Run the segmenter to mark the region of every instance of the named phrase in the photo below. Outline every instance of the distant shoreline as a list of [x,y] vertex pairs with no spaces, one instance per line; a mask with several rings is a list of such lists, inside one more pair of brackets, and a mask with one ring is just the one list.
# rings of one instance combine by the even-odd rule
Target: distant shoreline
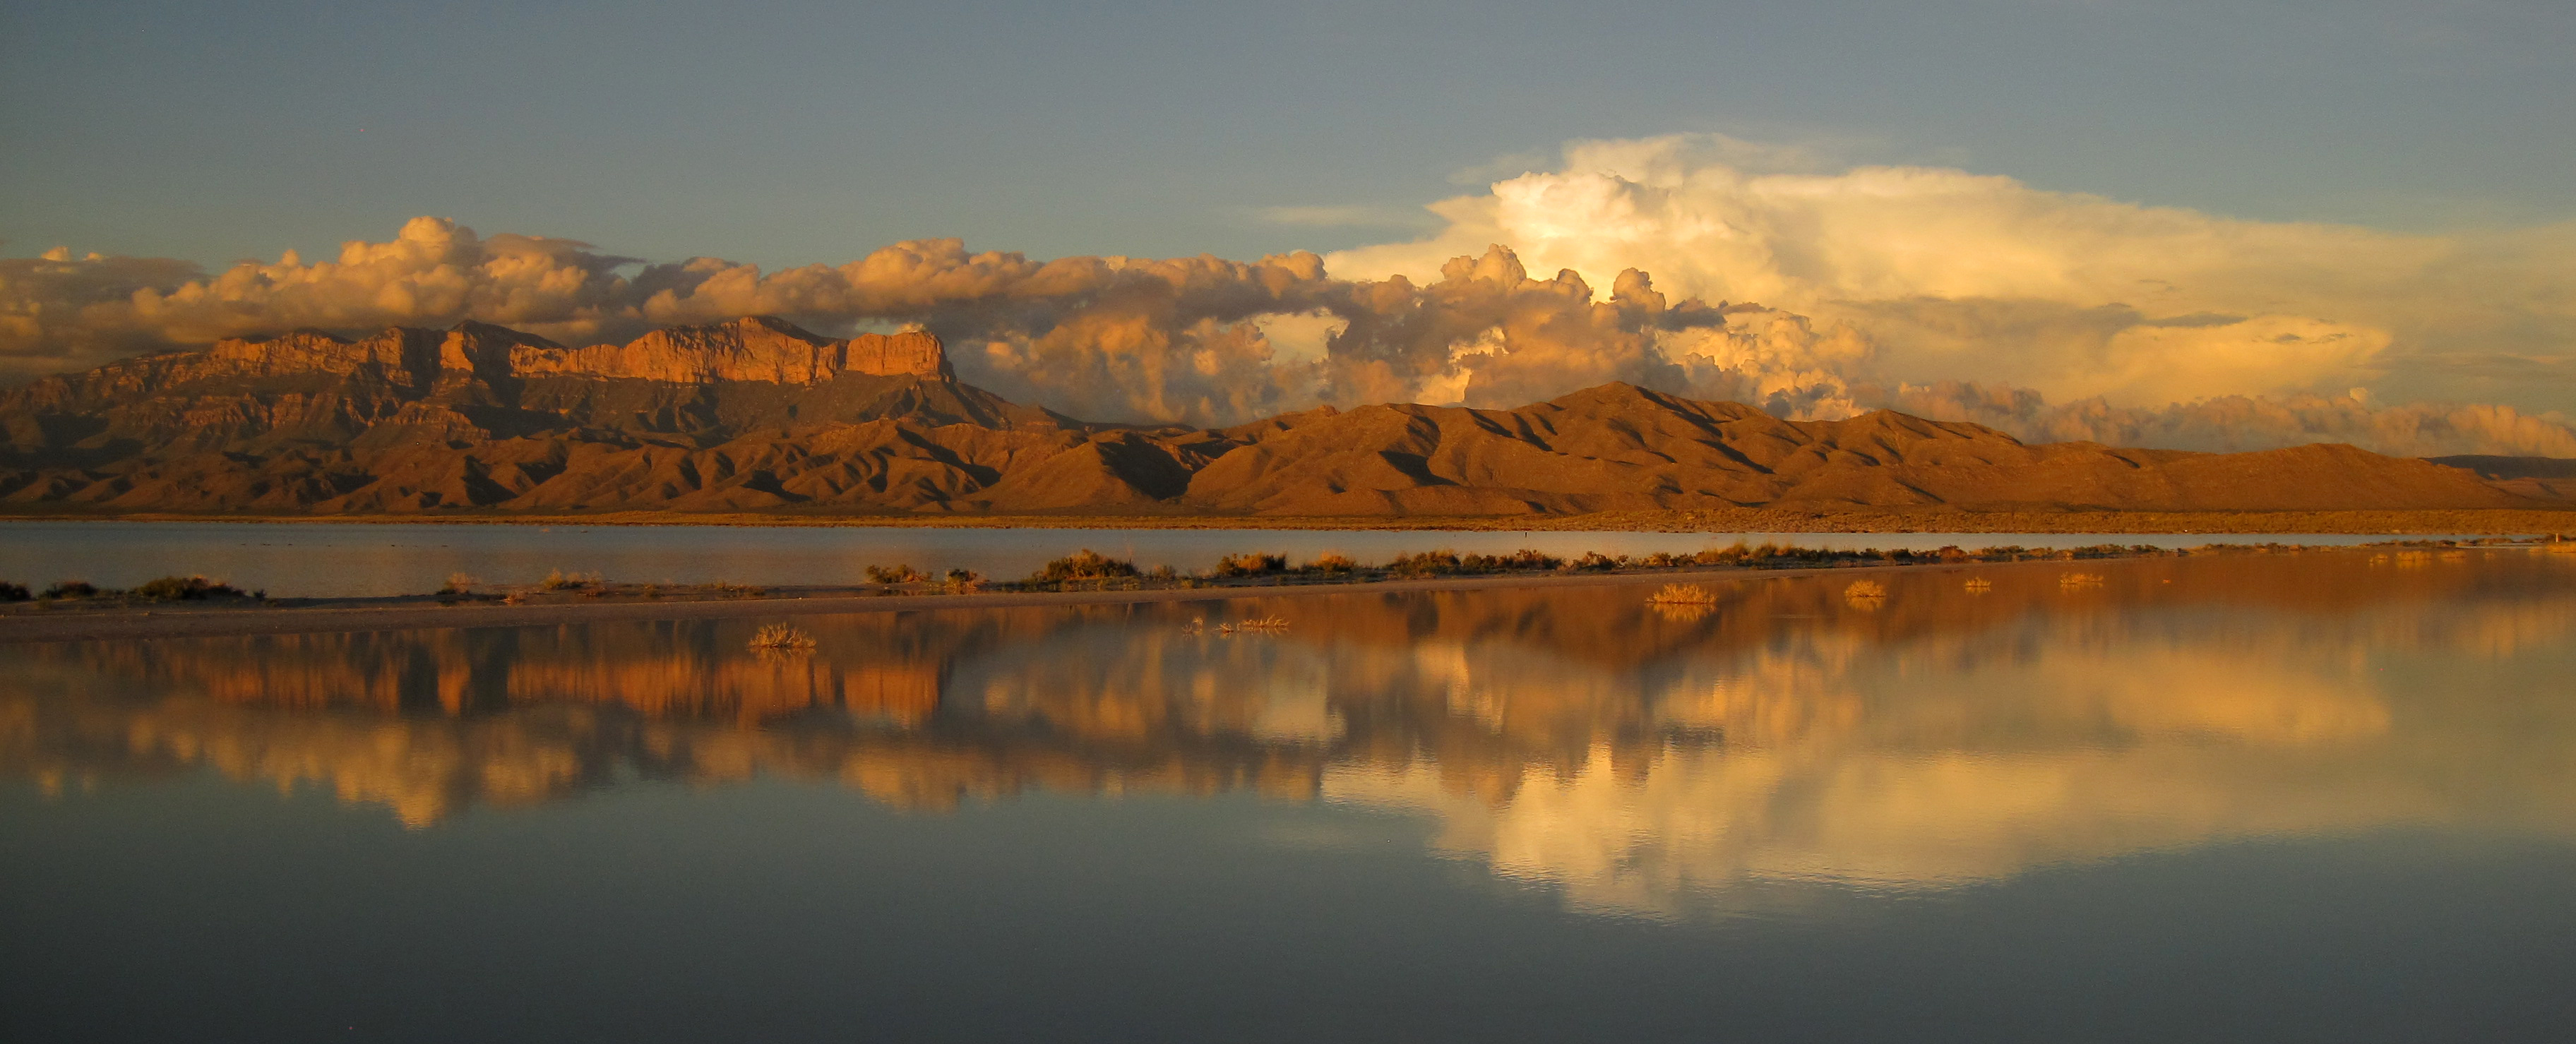
[[2559,509],[2139,512],[2119,511],[1823,511],[1769,508],[1484,516],[1004,515],[853,515],[636,511],[571,514],[450,513],[337,515],[23,512],[0,514],[0,523],[74,522],[774,527],[860,528],[1165,529],[1365,531],[1369,530],[1774,533],[1818,533],[2391,535],[2536,536],[2576,532],[2576,505]]
[[[1635,585],[1849,573],[2079,565],[2156,558],[2175,553],[2273,553],[2270,549],[2219,547],[2204,550],[2069,559],[2052,553],[2010,560],[1944,560],[1804,566],[1676,566],[1612,572],[1504,572],[1461,576],[1243,581],[1188,586],[1056,591],[963,591],[820,588],[785,589],[732,597],[626,598],[614,601],[554,601],[518,605],[485,597],[446,603],[423,596],[359,599],[316,599],[312,605],[173,604],[11,613],[0,617],[0,644],[485,627],[519,627],[624,621],[771,618],[809,615],[1214,601],[1359,593],[1394,593],[1501,588]],[[2293,554],[2385,553],[2390,544],[2286,549]],[[2506,545],[2537,551],[2538,545]]]
[[[322,606],[251,606],[163,607],[0,617],[0,644],[41,642],[479,627],[518,627],[616,621],[723,619],[864,613],[1213,601],[1358,593],[1394,593],[1510,587],[1628,585],[1930,568],[1966,568],[1970,564],[1887,565],[1747,569],[1722,567],[1661,570],[1650,573],[1505,573],[1459,577],[1129,590],[807,595],[790,593],[728,599],[529,604],[511,605],[485,601],[443,605],[400,599],[349,599]],[[1970,565],[2068,565],[2055,558]],[[403,603],[384,605],[350,604],[370,601]]]

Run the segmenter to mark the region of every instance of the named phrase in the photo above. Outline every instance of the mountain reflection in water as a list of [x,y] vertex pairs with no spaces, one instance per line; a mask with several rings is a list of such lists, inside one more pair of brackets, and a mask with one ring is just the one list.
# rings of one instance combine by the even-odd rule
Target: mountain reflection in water
[[[2001,878],[2036,866],[2251,837],[2432,825],[2569,837],[2576,822],[2576,703],[2564,698],[2576,657],[2576,556],[2496,550],[2446,554],[2339,552],[2080,563],[2103,583],[2066,583],[2077,563],[1878,572],[1886,598],[1845,598],[1850,576],[1748,576],[1710,580],[1715,606],[1656,609],[1642,586],[1345,594],[1184,604],[890,613],[796,619],[818,642],[811,654],[755,654],[748,620],[25,646],[0,649],[0,770],[59,789],[207,765],[234,780],[321,787],[424,828],[468,809],[564,799],[638,778],[718,784],[759,775],[836,781],[874,800],[931,813],[1036,788],[1090,794],[1256,792],[1438,816],[1437,846],[1511,877],[1553,883],[1580,908],[1666,915],[1814,884],[1907,891]],[[1275,614],[1292,622],[1284,633],[1222,636],[1216,623]]]

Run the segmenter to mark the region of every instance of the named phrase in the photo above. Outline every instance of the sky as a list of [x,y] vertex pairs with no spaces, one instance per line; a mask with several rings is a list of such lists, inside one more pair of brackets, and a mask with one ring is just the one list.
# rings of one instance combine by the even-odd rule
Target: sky
[[[1322,255],[1333,277],[1437,282],[1445,257],[1511,247],[1535,284],[1570,266],[1605,300],[1621,267],[1644,267],[1667,293],[1789,309],[1821,339],[1846,329],[1867,342],[1868,367],[1747,348],[1777,365],[1747,393],[1816,388],[1781,374],[1831,368],[1847,386],[1971,382],[2136,410],[2238,394],[2505,404],[2526,413],[2576,410],[2576,5],[2559,2],[2302,2],[1327,3],[1042,5],[1022,3],[338,3],[0,2],[0,258],[175,259],[209,277],[244,259],[331,258],[430,215],[467,229],[595,244],[581,264],[721,258],[767,271],[847,263],[900,241],[949,239],[1032,258]],[[98,273],[17,274],[17,321],[0,314],[0,367],[20,375],[225,327],[131,321],[91,340],[60,317],[102,299],[51,289]],[[1208,404],[1067,403],[1197,421],[1334,393],[1293,393]],[[1696,224],[1763,220],[1769,260],[1715,257]],[[1587,179],[1606,173],[1652,199],[1658,221],[1620,225]],[[1469,341],[1443,373],[1412,347],[1411,394],[1472,388]],[[194,275],[125,266],[98,286],[169,290]],[[1880,256],[1909,238],[1991,279]],[[989,379],[1033,395],[1048,391],[1007,359]],[[619,327],[524,313],[566,335]],[[2288,363],[2227,355],[2296,341]],[[2058,267],[2042,278],[1996,266],[2033,257]],[[1922,198],[1904,214],[1875,205],[1889,190]],[[1997,300],[2017,310],[2009,320],[1962,317]]]

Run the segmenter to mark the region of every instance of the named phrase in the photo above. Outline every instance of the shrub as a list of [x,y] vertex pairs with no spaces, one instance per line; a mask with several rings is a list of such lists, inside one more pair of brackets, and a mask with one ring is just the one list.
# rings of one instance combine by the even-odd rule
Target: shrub
[[809,634],[795,627],[784,624],[769,624],[756,630],[749,643],[754,650],[781,651],[811,650],[816,643]]
[[8,582],[0,582],[0,602],[16,602],[29,600],[30,596],[28,589],[24,586]]
[[1460,558],[1461,571],[1472,572],[1502,572],[1526,570],[1544,571],[1557,569],[1563,565],[1562,560],[1531,549],[1521,549],[1508,555],[1494,556],[1471,554]]
[[1886,588],[1882,583],[1872,580],[1856,580],[1845,588],[1845,598],[1852,600],[1873,600],[1886,598],[1888,593]]
[[1740,565],[1751,556],[1752,550],[1746,542],[1740,540],[1728,547],[1704,549],[1693,556],[1693,561],[1700,565]]
[[1050,561],[1030,577],[1034,582],[1057,583],[1074,580],[1089,580],[1136,577],[1140,575],[1132,561],[1111,558],[1084,548],[1075,554]]
[[871,582],[883,584],[899,584],[925,581],[930,578],[907,564],[899,564],[891,567],[872,565],[865,567],[865,573]]
[[469,593],[478,582],[476,578],[463,572],[455,572],[448,575],[439,593],[447,595],[461,595]]
[[1340,553],[1328,552],[1316,557],[1305,566],[1306,571],[1325,573],[1346,573],[1357,569],[1357,563],[1349,557]]
[[1286,571],[1288,559],[1283,555],[1263,553],[1226,554],[1219,561],[1213,572],[1216,577],[1242,577],[1263,575]]
[[980,586],[984,578],[981,574],[962,568],[951,568],[945,572],[944,585],[952,589],[967,590]]
[[602,582],[599,574],[595,572],[590,574],[566,573],[560,570],[551,570],[541,583],[542,588],[549,591],[571,589],[598,585]]
[[1662,605],[1714,605],[1717,600],[1715,594],[1704,586],[1696,584],[1667,584],[1648,598],[1649,604]]
[[218,597],[244,597],[244,592],[229,585],[211,581],[202,576],[165,576],[145,583],[131,592],[134,596],[154,601],[197,600]]
[[1446,549],[1398,556],[1388,562],[1387,569],[1392,573],[1403,576],[1418,576],[1452,574],[1462,571],[1460,557],[1454,552]]
[[1570,562],[1567,567],[1579,571],[1606,571],[1618,568],[1625,563],[1625,559],[1602,555],[1597,552],[1588,552],[1581,557]]
[[101,593],[99,588],[85,581],[73,580],[59,581],[45,590],[40,597],[47,599],[77,599],[95,597]]

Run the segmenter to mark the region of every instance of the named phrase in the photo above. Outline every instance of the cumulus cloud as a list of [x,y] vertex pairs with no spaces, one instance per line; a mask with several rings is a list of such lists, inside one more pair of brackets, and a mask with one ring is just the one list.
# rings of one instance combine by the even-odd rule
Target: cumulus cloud
[[[53,252],[0,262],[0,378],[87,367],[119,356],[307,327],[350,333],[478,318],[570,343],[628,339],[654,327],[773,313],[829,334],[907,324],[941,334],[962,377],[1014,398],[1101,420],[1222,425],[1309,406],[1404,401],[1508,408],[1610,380],[1753,404],[1790,419],[1831,419],[1878,407],[1993,425],[2023,437],[2217,450],[2343,440],[2388,452],[2576,455],[2576,431],[2555,410],[2576,385],[2576,235],[2545,229],[2480,241],[2238,221],[2032,189],[2009,179],[1918,168],[1833,169],[1813,154],[1709,138],[1578,144],[1556,173],[1523,173],[1432,209],[1448,227],[1428,240],[1319,256],[1034,259],[945,239],[899,242],[847,263],[775,270],[713,258],[649,264],[557,237],[479,234],[448,219],[414,218],[387,242],[349,242],[334,260],[248,261],[214,273],[180,261]],[[2425,405],[2449,389],[2504,387],[2524,393],[2518,405]]]
[[[1510,244],[1533,269],[1571,268],[1596,282],[1629,267],[1649,270],[1668,291],[1713,300],[1751,301],[1857,327],[1878,344],[1876,377],[1914,382],[1954,379],[2007,382],[2060,400],[2098,396],[2121,406],[2150,406],[2216,394],[2288,394],[2367,386],[2466,393],[2564,409],[2576,386],[2576,224],[2470,235],[2407,235],[2325,224],[2248,221],[2033,188],[2011,178],[1919,166],[1818,170],[1815,158],[1704,135],[1575,143],[1557,171],[1525,173],[1431,207],[1447,226],[1429,239],[1335,253],[1327,262],[1342,277],[1422,276],[1489,243]],[[2553,387],[2482,381],[2475,372],[2423,363],[2460,354],[2502,358],[2556,379]]]

